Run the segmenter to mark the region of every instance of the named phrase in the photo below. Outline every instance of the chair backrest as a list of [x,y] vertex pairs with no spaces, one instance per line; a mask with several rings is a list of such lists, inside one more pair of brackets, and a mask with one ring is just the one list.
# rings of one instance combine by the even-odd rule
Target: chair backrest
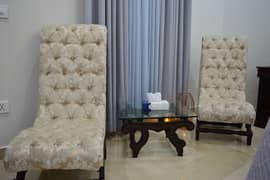
[[199,101],[206,101],[210,99],[223,100],[228,100],[245,101],[246,97],[245,96],[246,68],[247,70],[247,41],[245,38],[237,37],[230,37],[212,36],[210,37],[203,37],[202,42],[202,54],[201,58],[200,81],[200,90]]
[[36,119],[44,119],[48,120],[61,119],[92,119],[100,113],[105,114],[106,110],[106,27],[99,25],[62,25],[58,26],[47,26],[42,29],[41,35],[42,43],[41,41],[40,78],[39,82],[40,104],[40,116]]

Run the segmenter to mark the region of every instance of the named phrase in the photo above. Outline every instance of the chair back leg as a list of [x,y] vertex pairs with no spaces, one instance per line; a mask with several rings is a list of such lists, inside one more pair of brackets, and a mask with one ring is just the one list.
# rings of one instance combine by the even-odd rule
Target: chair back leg
[[27,172],[28,171],[19,171],[18,173],[17,171],[16,179],[14,180],[25,180],[25,176]]

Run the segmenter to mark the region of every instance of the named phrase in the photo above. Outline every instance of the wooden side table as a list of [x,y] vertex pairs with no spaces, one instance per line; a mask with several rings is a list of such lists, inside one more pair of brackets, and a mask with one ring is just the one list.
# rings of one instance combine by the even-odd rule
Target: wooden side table
[[[137,157],[142,147],[147,143],[149,136],[149,130],[153,130],[158,132],[161,131],[165,131],[166,136],[170,141],[172,145],[176,148],[177,154],[179,156],[183,156],[183,149],[186,144],[184,140],[179,138],[176,132],[177,129],[182,127],[190,131],[194,129],[194,123],[188,118],[197,118],[197,114],[194,110],[190,110],[183,112],[178,111],[174,110],[164,111],[161,110],[151,111],[147,113],[144,112],[140,109],[135,109],[129,108],[122,112],[119,119],[123,121],[122,131],[127,134],[128,132],[130,139],[130,147],[132,151],[132,155],[134,158]],[[137,131],[141,132],[141,137],[137,142],[135,139],[135,132]]]

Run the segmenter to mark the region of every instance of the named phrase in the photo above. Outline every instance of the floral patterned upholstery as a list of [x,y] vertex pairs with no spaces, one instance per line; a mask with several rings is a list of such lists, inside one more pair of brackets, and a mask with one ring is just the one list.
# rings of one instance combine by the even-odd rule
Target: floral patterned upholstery
[[40,100],[40,106],[38,115],[35,121],[34,126],[23,131],[11,141],[6,150],[4,161],[6,169],[10,171],[19,171],[33,169],[74,169],[97,170],[103,165],[103,148],[105,133],[106,91],[106,27],[98,25],[63,25],[61,26],[48,26],[43,28],[41,35],[42,40],[41,47],[40,74],[39,86]]
[[200,76],[199,114],[199,120],[204,121],[208,121],[252,124],[255,118],[255,111],[252,105],[246,101],[245,89],[247,62],[247,43],[246,39],[237,37],[228,37],[215,36],[211,37],[204,37],[202,44],[202,56]]

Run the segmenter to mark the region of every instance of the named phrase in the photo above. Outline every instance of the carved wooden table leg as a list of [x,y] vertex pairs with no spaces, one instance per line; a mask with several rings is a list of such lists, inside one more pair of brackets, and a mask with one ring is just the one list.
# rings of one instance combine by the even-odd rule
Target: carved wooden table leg
[[178,157],[179,156],[183,156],[183,148],[186,144],[184,140],[180,139],[176,133],[176,129],[168,129],[164,131],[166,132],[166,134],[170,141],[174,146],[176,149]]
[[141,130],[139,129],[136,130],[139,131],[141,132],[141,136],[139,140],[139,141],[136,142],[135,137],[135,132],[137,131],[134,129],[130,129],[129,133],[130,137],[130,148],[132,149],[132,153],[133,157],[137,157],[139,153],[139,152],[141,149],[146,143],[149,137],[149,133],[148,130],[144,129]]
[[[149,136],[149,130],[153,130],[154,131],[159,132],[164,130],[166,132],[166,136],[175,147],[178,155],[183,157],[183,148],[186,144],[184,140],[180,139],[176,133],[177,128],[186,127],[186,129],[190,131],[194,129],[194,124],[186,118],[182,118],[185,120],[167,123],[162,122],[156,123],[148,123],[138,122],[140,123],[132,122],[127,122],[123,124],[122,131],[125,133],[129,133],[130,141],[130,149],[131,147],[133,157],[137,157],[142,147],[147,143]],[[141,136],[139,140],[137,142],[135,139],[135,134],[136,130],[141,132]]]

